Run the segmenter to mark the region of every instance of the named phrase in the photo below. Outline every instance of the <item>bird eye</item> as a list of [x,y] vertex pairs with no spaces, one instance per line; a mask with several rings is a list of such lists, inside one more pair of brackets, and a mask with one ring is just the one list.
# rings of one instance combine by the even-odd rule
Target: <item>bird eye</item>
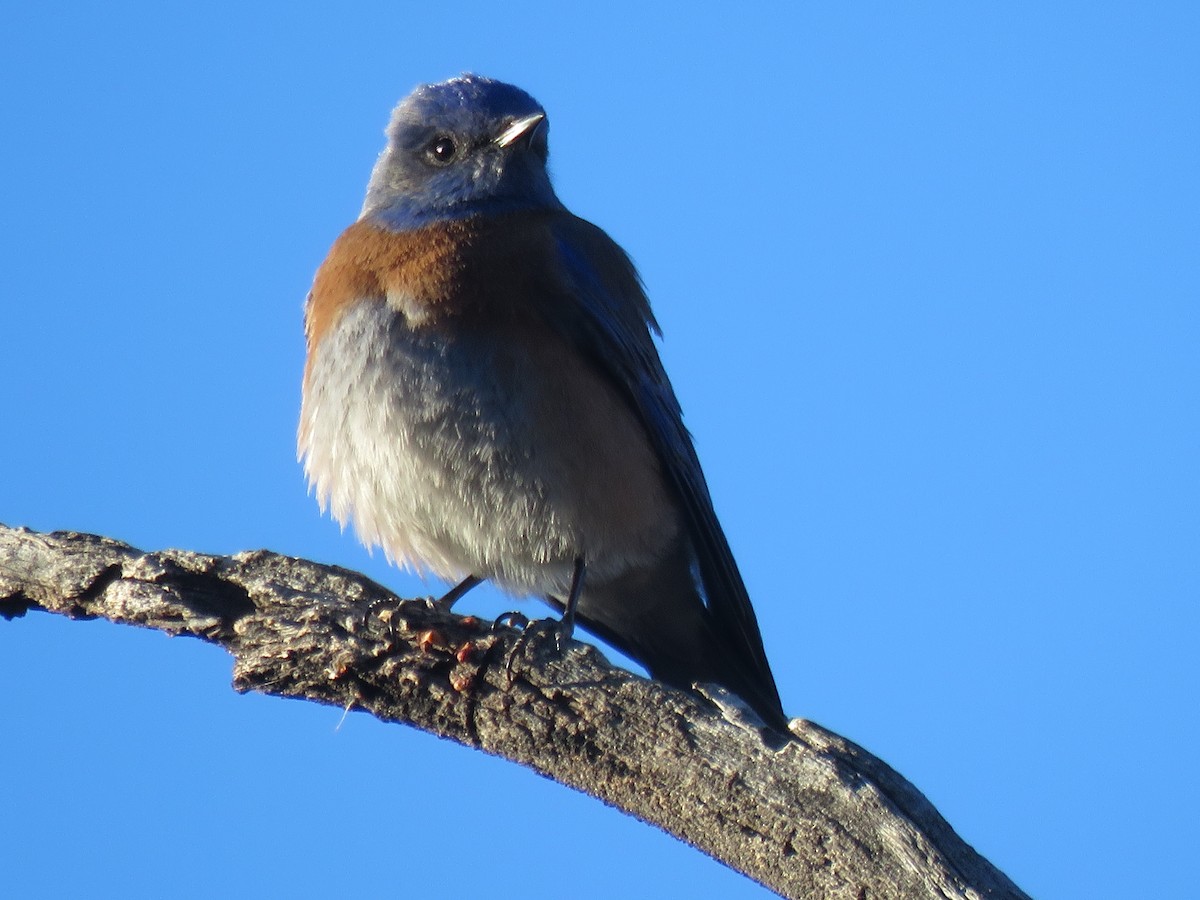
[[448,136],[443,135],[435,138],[427,148],[427,156],[432,163],[439,165],[447,165],[453,160],[457,151],[457,147],[453,139]]

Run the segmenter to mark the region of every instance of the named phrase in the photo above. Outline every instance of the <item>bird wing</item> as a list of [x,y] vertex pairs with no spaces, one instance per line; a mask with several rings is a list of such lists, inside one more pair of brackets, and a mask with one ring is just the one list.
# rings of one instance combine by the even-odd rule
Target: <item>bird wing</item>
[[721,635],[741,652],[738,658],[753,668],[756,682],[769,687],[779,701],[750,599],[726,538],[718,522],[692,438],[683,423],[680,406],[664,369],[652,335],[661,333],[636,270],[627,254],[601,229],[566,212],[547,213],[548,242],[563,290],[555,292],[558,303],[543,312],[548,322],[586,354],[629,403],[647,431],[664,472],[682,507],[685,524],[696,551],[700,578],[708,609]]

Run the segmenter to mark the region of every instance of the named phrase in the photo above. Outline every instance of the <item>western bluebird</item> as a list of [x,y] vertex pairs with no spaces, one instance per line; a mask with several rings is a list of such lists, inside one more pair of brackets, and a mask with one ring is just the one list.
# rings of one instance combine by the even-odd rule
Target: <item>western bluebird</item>
[[418,88],[396,107],[358,219],[338,238],[315,278],[304,312],[308,350],[297,448],[319,502],[369,546],[380,546],[390,560],[458,584],[451,601],[485,578],[515,596],[540,596],[564,611],[564,630],[576,621],[645,666],[652,676],[685,689],[700,681],[721,684],[747,702],[768,725],[786,734],[787,724],[745,586],[714,512],[704,475],[652,337],[659,329],[630,258],[602,230],[565,210],[548,178],[547,114],[533,98],[514,86],[471,74]]

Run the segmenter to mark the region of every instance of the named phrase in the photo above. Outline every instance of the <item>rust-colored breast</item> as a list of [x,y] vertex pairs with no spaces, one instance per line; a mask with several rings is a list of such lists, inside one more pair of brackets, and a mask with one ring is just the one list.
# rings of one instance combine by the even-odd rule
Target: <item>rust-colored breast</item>
[[424,307],[431,313],[453,302],[457,294],[454,283],[460,278],[464,251],[474,232],[466,222],[450,222],[406,232],[394,232],[365,221],[359,221],[347,228],[339,237],[317,273],[306,306],[306,335],[310,354],[337,320],[342,311],[354,303],[365,300],[384,302],[401,296],[409,310]]

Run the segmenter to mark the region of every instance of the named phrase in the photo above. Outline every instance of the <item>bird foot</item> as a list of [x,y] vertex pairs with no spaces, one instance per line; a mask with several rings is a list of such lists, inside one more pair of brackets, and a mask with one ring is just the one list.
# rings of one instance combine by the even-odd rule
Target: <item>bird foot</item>
[[396,619],[402,605],[406,601],[398,597],[391,596],[370,601],[367,607],[366,613],[363,617],[364,625],[373,617],[378,618],[387,628],[389,634],[394,638],[396,631],[394,621]]
[[523,631],[529,626],[530,620],[523,614],[517,611],[509,611],[500,615],[493,621],[492,630],[495,631],[505,627]]
[[563,654],[573,635],[573,622],[546,618],[531,621],[520,612],[510,611],[499,616],[493,623],[494,631],[504,627],[516,628],[521,632],[507,656],[505,670],[509,686],[513,680],[513,667],[518,656],[522,654],[526,647],[536,640],[553,638],[555,653]]
[[440,597],[431,596],[407,599],[391,596],[370,601],[364,620],[369,620],[372,616],[380,619],[387,627],[390,634],[394,637],[396,633],[396,621],[400,616],[403,605],[407,603],[423,603],[430,612],[437,613],[450,614],[455,604],[466,592],[479,583],[479,579],[470,576]]

